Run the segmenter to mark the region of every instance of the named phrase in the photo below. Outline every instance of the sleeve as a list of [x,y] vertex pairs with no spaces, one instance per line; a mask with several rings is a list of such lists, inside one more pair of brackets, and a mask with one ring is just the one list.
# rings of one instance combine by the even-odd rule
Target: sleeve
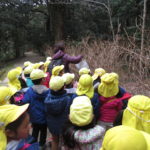
[[70,63],[72,63],[76,64],[80,62],[82,60],[83,56],[80,55],[76,56],[71,56],[67,54],[64,55],[64,60]]
[[91,104],[92,102],[94,114],[97,120],[99,117],[99,113],[100,103],[99,99],[98,94],[95,93],[93,99],[91,99]]
[[30,88],[25,94],[21,102],[23,104],[30,103],[31,102],[31,98],[29,92],[30,94]]

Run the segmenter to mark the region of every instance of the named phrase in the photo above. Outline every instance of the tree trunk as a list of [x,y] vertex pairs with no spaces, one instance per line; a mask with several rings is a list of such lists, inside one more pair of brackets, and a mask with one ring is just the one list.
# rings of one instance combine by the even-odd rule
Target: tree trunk
[[64,7],[66,6],[62,5],[50,5],[49,3],[48,7],[49,7],[48,11],[49,9],[50,23],[50,33],[51,35],[49,36],[53,37],[51,39],[56,42],[57,41],[63,40],[64,36]]

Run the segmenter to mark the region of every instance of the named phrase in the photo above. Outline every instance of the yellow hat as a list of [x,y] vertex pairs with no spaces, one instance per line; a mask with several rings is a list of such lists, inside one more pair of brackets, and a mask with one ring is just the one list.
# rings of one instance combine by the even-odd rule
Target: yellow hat
[[34,69],[38,69],[39,67],[39,63],[34,63],[33,66]]
[[92,122],[94,114],[93,116],[93,107],[90,100],[87,96],[79,96],[77,97],[73,100],[72,106],[71,104],[70,109],[70,113],[69,118],[72,123],[78,126],[83,126],[87,125]]
[[93,77],[92,75],[93,80],[95,80],[99,77],[100,77],[106,73],[106,71],[102,68],[98,68],[96,69],[95,70]]
[[66,85],[68,85],[72,82],[75,77],[76,76],[72,73],[64,73],[66,74],[62,74],[64,75],[62,76],[64,80]]
[[30,61],[26,61],[25,63],[24,61],[24,67],[26,67],[32,64]]
[[48,57],[47,56],[46,61],[51,61],[52,59],[52,57]]
[[12,93],[9,87],[3,86],[1,86],[0,89],[0,106],[8,103],[9,100],[12,95]]
[[26,111],[29,106],[29,104],[27,104],[20,106],[9,104],[10,105],[5,104],[7,105],[0,106],[0,148],[1,150],[5,150],[6,149],[7,139],[7,138],[5,134],[5,127],[10,123],[16,120],[17,119]]
[[17,68],[10,70],[7,75],[8,81],[9,79],[8,84],[10,89],[13,94],[19,90],[21,89],[21,85],[19,79],[18,81],[19,76],[21,73],[21,69],[17,69],[19,68],[15,69]]
[[44,67],[44,72],[47,72],[48,67],[51,62],[52,61],[47,60],[46,62],[45,60]]
[[107,98],[109,97],[116,96],[118,94],[119,90],[119,86],[118,75],[115,73],[108,73],[104,74],[101,78],[101,82],[98,88],[98,90],[99,94]]
[[30,75],[31,80],[35,80],[40,79],[48,76],[47,75],[47,74],[42,71],[43,70],[37,69],[33,69],[33,70]]
[[8,72],[7,77],[9,80],[10,81],[12,81],[18,79],[18,78],[21,73],[21,68],[20,70],[17,66],[17,68],[13,69]]
[[62,77],[58,76],[54,76],[56,77],[53,77],[50,81],[49,85],[51,90],[56,91],[60,90],[64,85],[64,81]]
[[80,76],[84,74],[89,74],[90,73],[90,69],[86,68],[82,68],[79,70],[79,74]]
[[118,126],[113,128],[112,128],[107,131],[104,137],[103,143],[102,144],[102,148],[99,150],[150,150],[150,135],[146,133],[140,131],[126,126]]
[[29,66],[24,69],[24,74],[29,74],[33,71],[33,67],[31,66]]
[[85,74],[81,76],[79,80],[79,82],[77,88],[77,92],[76,90],[77,95],[85,95],[89,97],[90,98],[92,98],[94,94],[93,81],[91,76],[87,74]]
[[39,67],[45,64],[44,63],[44,62],[39,62]]
[[142,95],[136,95],[129,99],[128,105],[123,114],[123,117],[122,124],[125,125],[144,131],[150,134],[150,98]]
[[55,66],[52,70],[52,75],[54,76],[58,76],[60,72],[64,69],[64,65],[59,65],[61,66]]

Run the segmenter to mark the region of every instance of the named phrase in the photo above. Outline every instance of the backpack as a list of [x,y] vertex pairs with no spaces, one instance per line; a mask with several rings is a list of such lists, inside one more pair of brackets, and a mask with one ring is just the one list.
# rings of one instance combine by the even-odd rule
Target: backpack
[[52,74],[52,69],[56,66],[64,65],[63,64],[63,57],[62,57],[58,59],[53,59],[49,65],[48,67],[48,71],[50,74],[51,76]]

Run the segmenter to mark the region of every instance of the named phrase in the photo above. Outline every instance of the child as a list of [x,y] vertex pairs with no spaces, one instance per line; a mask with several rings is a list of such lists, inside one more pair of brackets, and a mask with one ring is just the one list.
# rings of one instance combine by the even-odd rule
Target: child
[[29,116],[26,111],[29,105],[30,104],[22,105],[24,106],[19,106],[7,104],[7,105],[0,106],[0,150],[35,150],[39,150],[38,145],[37,143],[32,144],[28,144],[26,140],[24,140],[28,137],[29,133],[30,126],[29,123]]
[[76,93],[76,88],[73,87],[74,83],[74,81],[75,75],[71,73],[64,73],[66,74],[62,74],[64,75],[62,76],[65,82],[65,89],[67,92],[68,93]]
[[107,131],[104,138],[102,145],[102,148],[99,150],[149,150],[150,148],[150,142],[149,144],[150,139],[150,135],[144,132],[142,132],[133,128],[126,126],[118,126],[113,128],[112,128]]
[[100,95],[99,99],[101,103],[100,111],[100,115],[99,120],[101,125],[102,125],[107,129],[113,126],[113,123],[118,113],[122,108],[123,105],[122,100],[130,97],[130,95],[123,95],[123,96],[118,98],[117,95],[119,92],[119,86],[118,75],[115,73],[105,73],[101,78],[101,82],[98,88],[98,91],[101,96]]
[[47,74],[47,78],[46,76],[42,83],[42,85],[44,85],[48,88],[49,88],[49,84],[50,78],[51,77],[49,72],[47,71],[48,67],[48,66],[50,63],[50,61],[48,59],[44,64],[44,72]]
[[70,108],[70,112],[69,117],[70,123],[64,128],[63,133],[63,140],[64,145],[62,149],[65,150],[71,150],[69,149],[78,150],[99,150],[101,146],[102,140],[102,136],[103,136],[105,131],[103,127],[100,126],[95,124],[94,118],[93,109],[90,99],[86,96],[79,96],[74,99],[72,104]]
[[45,100],[46,114],[48,127],[50,132],[51,132],[53,140],[52,143],[52,150],[56,150],[58,149],[59,141],[59,136],[60,136],[62,132],[62,128],[66,120],[68,120],[69,108],[72,102],[73,96],[74,95],[68,94],[67,94],[64,88],[64,81],[62,77],[58,76],[54,77],[50,80],[50,92],[48,96],[47,96]]
[[0,106],[3,105],[10,103],[9,102],[9,100],[12,94],[10,88],[9,88],[5,86],[1,86],[0,89]]
[[128,126],[144,131],[150,134],[150,98],[146,96],[140,95],[136,95],[129,99],[128,105],[126,109],[124,110],[123,115],[122,124]]
[[20,66],[18,69],[18,67],[14,69],[13,69],[8,72],[7,77],[9,81],[8,80],[8,85],[10,89],[13,94],[17,92],[17,91],[21,89],[21,85],[19,79],[18,81],[19,75],[20,75],[22,70],[21,71]]
[[91,72],[90,69],[86,68],[81,68],[79,71],[79,76],[83,75],[84,74],[89,74],[89,76]]
[[24,69],[24,74],[26,83],[28,87],[32,87],[34,85],[30,77],[31,72],[33,71],[33,67],[31,65],[27,67]]
[[35,69],[31,72],[30,77],[31,79],[34,84],[33,86],[29,88],[27,92],[26,92],[22,101],[23,104],[28,103],[30,104],[29,108],[29,112],[30,118],[33,128],[32,136],[35,138],[35,141],[39,140],[38,139],[39,131],[40,133],[40,139],[39,143],[41,147],[43,147],[46,141],[47,132],[46,117],[44,103],[44,101],[47,95],[48,95],[49,89],[47,88],[43,85],[41,85],[43,78],[47,76],[46,75],[42,70],[38,69]]
[[55,77],[56,76],[62,76],[64,72],[64,65],[59,65],[61,66],[55,66],[52,70],[52,74],[51,78]]
[[107,72],[102,68],[99,68],[95,69],[95,71],[92,77],[93,79],[93,83],[94,91],[98,93],[98,87],[101,81],[101,76],[105,74]]
[[76,92],[76,93],[78,96],[85,95],[91,99],[91,102],[93,106],[93,109],[96,120],[99,118],[99,111],[100,103],[99,98],[97,93],[94,93],[93,82],[93,80],[91,76],[87,74],[85,74],[80,77]]

